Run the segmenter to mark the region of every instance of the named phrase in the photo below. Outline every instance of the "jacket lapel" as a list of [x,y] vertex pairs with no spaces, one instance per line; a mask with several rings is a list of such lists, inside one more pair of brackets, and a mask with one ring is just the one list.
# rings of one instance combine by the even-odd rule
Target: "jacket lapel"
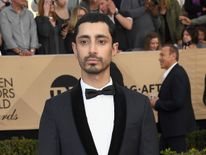
[[98,155],[93,138],[92,137],[91,131],[90,131],[86,116],[86,114],[83,100],[81,88],[80,83],[78,83],[78,85],[74,87],[71,91],[71,96],[73,112],[74,117],[78,133],[86,152],[89,155]]
[[[96,149],[94,141],[87,121],[85,109],[83,101],[82,93],[80,83],[78,85],[74,87],[71,91],[71,95],[73,112],[76,125],[79,135],[80,138],[87,154],[90,155],[98,155],[97,149]],[[120,150],[123,139],[125,129],[126,119],[126,100],[123,92],[121,90],[123,89],[118,85],[114,85],[115,88],[114,105],[115,112],[113,113],[115,114],[114,119],[114,125],[111,142],[108,155],[118,155]]]
[[121,91],[122,89],[119,85],[115,84],[114,83],[115,90],[115,94],[114,99],[115,105],[114,103],[115,109],[114,126],[112,136],[112,138],[108,155],[118,155],[120,151],[121,146],[123,139],[125,129],[126,119],[126,101],[124,93]]

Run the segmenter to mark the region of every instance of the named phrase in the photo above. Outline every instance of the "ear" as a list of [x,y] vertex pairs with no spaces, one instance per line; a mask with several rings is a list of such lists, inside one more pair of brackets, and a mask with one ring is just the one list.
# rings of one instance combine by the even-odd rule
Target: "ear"
[[117,42],[113,43],[112,47],[113,45],[112,50],[112,56],[115,56],[118,52],[119,43]]
[[77,55],[77,48],[76,43],[72,42],[72,48],[75,55],[76,57]]

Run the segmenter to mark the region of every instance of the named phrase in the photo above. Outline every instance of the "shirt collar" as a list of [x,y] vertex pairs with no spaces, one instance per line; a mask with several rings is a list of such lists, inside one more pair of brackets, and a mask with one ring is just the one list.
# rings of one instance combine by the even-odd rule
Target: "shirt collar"
[[83,94],[85,94],[85,89],[89,89],[87,88],[92,89],[101,90],[105,87],[113,84],[112,78],[110,76],[110,81],[104,86],[101,88],[96,88],[92,86],[91,86],[86,83],[81,79],[80,82]]
[[164,80],[165,79],[172,69],[177,63],[176,61],[174,64],[167,69],[163,75]]

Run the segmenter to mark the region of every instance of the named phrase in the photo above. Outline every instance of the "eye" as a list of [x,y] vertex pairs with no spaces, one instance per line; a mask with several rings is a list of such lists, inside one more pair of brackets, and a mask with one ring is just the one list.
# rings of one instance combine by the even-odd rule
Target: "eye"
[[108,42],[104,39],[98,39],[98,44],[100,45],[104,45]]
[[87,45],[89,42],[87,39],[81,39],[80,41],[79,39],[79,44],[83,46]]

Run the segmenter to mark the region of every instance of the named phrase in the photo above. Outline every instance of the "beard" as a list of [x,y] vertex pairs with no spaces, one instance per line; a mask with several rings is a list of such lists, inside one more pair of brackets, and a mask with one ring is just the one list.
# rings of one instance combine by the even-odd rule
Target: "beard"
[[[83,59],[82,60],[79,56],[78,58],[81,69],[85,71],[86,73],[91,74],[99,74],[103,72],[108,68],[109,68],[110,64],[110,61],[108,61],[104,62],[102,57],[98,57],[94,54],[90,54],[90,55],[86,57]],[[96,59],[96,61],[100,62],[97,64],[87,64],[87,62],[90,58]]]

